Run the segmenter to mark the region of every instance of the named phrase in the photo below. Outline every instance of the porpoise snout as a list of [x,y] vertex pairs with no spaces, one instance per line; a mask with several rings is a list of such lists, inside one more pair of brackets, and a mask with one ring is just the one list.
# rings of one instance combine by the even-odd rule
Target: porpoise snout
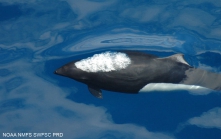
[[58,74],[56,69],[54,72],[54,74]]
[[62,68],[59,68],[55,70],[54,73],[55,74],[62,75]]

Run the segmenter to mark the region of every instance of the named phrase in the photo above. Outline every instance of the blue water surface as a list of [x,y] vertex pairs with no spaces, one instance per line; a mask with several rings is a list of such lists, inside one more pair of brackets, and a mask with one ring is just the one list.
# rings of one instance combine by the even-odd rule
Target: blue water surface
[[217,73],[221,72],[221,0],[109,0],[0,0],[0,138],[15,138],[10,134],[31,133],[26,138],[46,138],[45,134],[34,134],[38,133],[51,133],[51,139],[53,133],[62,133],[60,137],[66,139],[221,139],[221,93],[212,91],[207,94],[195,94],[187,91],[171,92],[156,92],[141,94],[126,94],[107,91],[103,91],[103,99],[98,99],[90,94],[86,85],[65,77],[59,76],[53,73],[56,69],[70,61],[83,58],[105,51],[128,50],[137,50],[163,57],[178,53],[182,53],[189,64],[194,67]]

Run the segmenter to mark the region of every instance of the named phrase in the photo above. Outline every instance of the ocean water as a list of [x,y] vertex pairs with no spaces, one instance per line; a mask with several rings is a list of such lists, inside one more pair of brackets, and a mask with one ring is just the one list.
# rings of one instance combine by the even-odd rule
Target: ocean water
[[221,1],[217,0],[143,0],[66,0],[0,0],[0,138],[53,138],[76,139],[189,139],[221,139],[221,93],[212,91],[207,94],[194,94],[187,91],[165,92],[153,92],[142,94],[126,94],[107,91],[103,91],[103,99],[97,99],[89,93],[87,86],[71,79],[53,74],[56,69],[70,61],[84,58],[105,51],[128,50],[136,50],[164,57],[181,52],[189,64],[194,67],[217,73],[221,73]]

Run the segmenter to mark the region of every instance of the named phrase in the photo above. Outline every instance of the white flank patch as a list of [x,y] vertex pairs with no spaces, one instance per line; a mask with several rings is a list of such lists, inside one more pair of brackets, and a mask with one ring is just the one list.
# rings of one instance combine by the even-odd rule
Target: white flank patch
[[124,53],[118,52],[104,52],[106,53],[96,54],[94,56],[84,59],[81,60],[75,63],[75,66],[80,69],[87,72],[108,72],[123,69],[125,69],[131,62],[130,58]]
[[207,88],[199,86],[193,85],[178,84],[166,83],[152,83],[148,84],[142,88],[139,92],[146,93],[144,92],[160,91],[172,91],[183,90],[190,91],[191,94],[196,95],[205,95],[211,92],[211,90]]

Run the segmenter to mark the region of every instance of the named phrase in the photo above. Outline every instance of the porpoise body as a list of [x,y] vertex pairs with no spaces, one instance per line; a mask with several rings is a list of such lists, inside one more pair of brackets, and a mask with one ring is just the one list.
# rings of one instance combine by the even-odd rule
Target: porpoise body
[[110,51],[97,54],[92,56],[81,60],[73,61],[59,68],[55,72],[56,74],[68,77],[83,83],[87,85],[89,90],[91,94],[98,98],[102,98],[102,91],[100,90],[105,90],[117,92],[135,94],[141,92],[161,91],[182,90],[196,91],[201,92],[201,91],[210,89],[215,90],[221,90],[221,74],[214,73],[191,67],[184,59],[182,54],[176,54],[168,57],[160,58],[156,56],[142,52],[134,51],[130,51],[108,52]]

